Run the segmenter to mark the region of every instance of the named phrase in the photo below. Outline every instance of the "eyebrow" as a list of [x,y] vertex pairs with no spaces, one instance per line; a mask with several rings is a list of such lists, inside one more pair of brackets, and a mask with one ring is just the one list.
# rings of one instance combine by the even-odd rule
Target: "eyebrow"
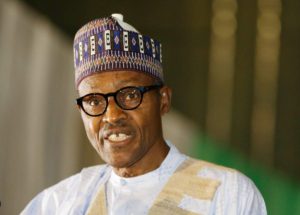
[[[119,82],[116,84],[121,85],[128,83],[127,87],[128,86],[137,85],[137,84],[132,83],[135,82],[139,80],[140,79],[135,78],[134,79],[124,80],[117,81]],[[99,88],[95,85],[95,86],[93,85],[91,85],[89,86],[91,90],[94,90]],[[138,85],[140,85],[139,83]],[[123,85],[122,87],[124,87]]]
[[135,78],[131,78],[126,80],[127,79],[123,80],[125,79],[119,81],[119,84],[129,83],[137,81],[141,80],[139,79],[141,78],[133,77]]
[[[120,88],[128,86],[138,85],[142,85],[141,84],[133,83],[134,82],[139,82],[141,78],[137,76],[135,76],[133,77],[128,78],[124,77],[122,79],[118,79],[117,84],[117,85],[121,85],[121,87]],[[97,90],[98,86],[97,88],[97,85],[94,85],[90,84],[89,87],[90,90]],[[127,84],[126,86],[122,86],[122,85],[126,84]]]

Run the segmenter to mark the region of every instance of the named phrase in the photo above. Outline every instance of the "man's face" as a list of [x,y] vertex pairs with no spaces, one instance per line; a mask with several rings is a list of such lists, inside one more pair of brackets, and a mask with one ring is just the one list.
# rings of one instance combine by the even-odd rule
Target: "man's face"
[[[82,111],[81,114],[87,135],[91,143],[103,160],[114,167],[119,168],[123,168],[130,167],[146,157],[153,159],[159,155],[159,144],[163,144],[161,120],[161,116],[169,110],[170,106],[170,102],[171,92],[169,88],[163,87],[164,88],[149,91],[144,94],[142,102],[139,107],[133,110],[123,110],[117,105],[113,97],[108,97],[108,107],[103,115],[95,117],[89,116]],[[102,93],[104,94],[114,92],[124,87],[131,86],[148,86],[154,84],[154,79],[151,77],[142,73],[130,71],[116,71],[112,72],[105,72],[93,75],[86,78],[81,82],[78,88],[79,95],[82,96],[92,93]]]

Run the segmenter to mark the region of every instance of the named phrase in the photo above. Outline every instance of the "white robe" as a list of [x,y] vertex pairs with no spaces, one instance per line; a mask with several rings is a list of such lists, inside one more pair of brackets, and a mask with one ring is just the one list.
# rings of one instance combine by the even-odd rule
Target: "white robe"
[[[108,165],[101,165],[84,169],[79,173],[64,180],[42,192],[33,199],[21,213],[22,215],[45,214],[86,214],[91,203],[97,193],[99,187],[104,185],[105,189],[107,214],[116,215],[147,214],[155,201],[157,197],[176,170],[188,157],[182,154],[170,143],[168,143],[170,147],[169,153],[159,168],[144,175],[130,178],[123,178],[116,175]],[[204,167],[199,170],[197,177],[206,179],[218,181],[219,185],[216,190],[212,199],[198,199],[182,192],[182,198],[177,206],[185,211],[205,215],[267,215],[265,204],[261,195],[251,180],[237,171],[220,167],[216,165],[204,162]]]

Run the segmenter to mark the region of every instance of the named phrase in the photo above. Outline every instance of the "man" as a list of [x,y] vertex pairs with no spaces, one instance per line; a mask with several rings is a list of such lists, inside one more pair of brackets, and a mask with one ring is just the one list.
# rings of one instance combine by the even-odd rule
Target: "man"
[[77,32],[74,41],[75,80],[79,95],[77,102],[88,138],[97,152],[107,164],[84,169],[79,173],[43,191],[26,207],[22,214],[172,214],[222,214],[235,215],[245,214],[266,215],[266,210],[264,202],[259,192],[251,181],[237,171],[202,161],[192,159],[180,153],[172,143],[164,141],[162,129],[161,117],[169,111],[171,102],[171,89],[164,84],[162,69],[162,52],[161,44],[156,40],[141,34],[132,26],[123,21],[123,16],[119,14],[114,14],[109,17],[95,20],[88,23]]

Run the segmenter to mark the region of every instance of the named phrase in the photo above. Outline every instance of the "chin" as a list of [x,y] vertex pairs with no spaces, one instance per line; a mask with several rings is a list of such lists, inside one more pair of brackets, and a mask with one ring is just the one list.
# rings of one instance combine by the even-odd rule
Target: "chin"
[[118,158],[107,158],[103,160],[105,161],[105,162],[115,168],[127,168],[131,166],[135,163],[133,160],[129,159],[122,158],[124,159]]
[[114,161],[108,160],[110,161],[105,162],[115,168],[125,168],[129,166],[128,163],[129,162],[123,161]]

